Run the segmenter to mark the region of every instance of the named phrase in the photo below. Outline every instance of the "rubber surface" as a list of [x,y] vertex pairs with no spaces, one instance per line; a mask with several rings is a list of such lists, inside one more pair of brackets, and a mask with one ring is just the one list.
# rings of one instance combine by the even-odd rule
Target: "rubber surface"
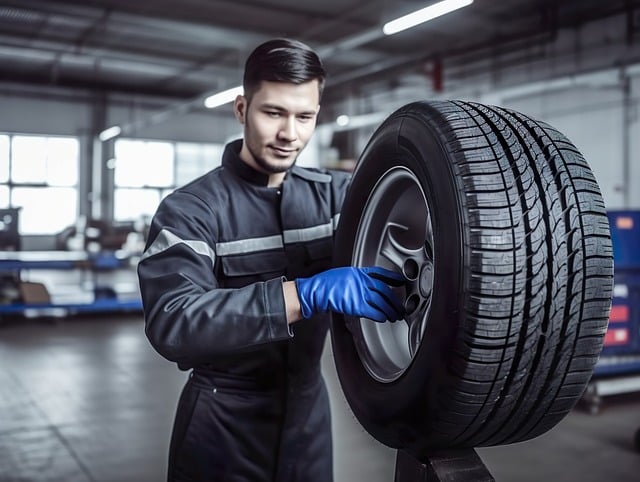
[[430,207],[434,231],[434,286],[426,331],[420,347],[406,371],[393,383],[379,383],[363,367],[357,351],[363,349],[357,321],[334,315],[332,321],[332,340],[337,368],[347,400],[361,424],[382,443],[419,455],[434,448],[475,447],[523,441],[539,435],[554,427],[577,402],[585,388],[601,350],[611,304],[613,277],[612,249],[604,203],[595,178],[583,156],[567,138],[551,126],[506,109],[469,102],[451,101],[410,103],[390,116],[378,129],[358,162],[338,227],[335,265],[352,265],[355,238],[367,199],[377,180],[396,165],[410,169],[420,181]]

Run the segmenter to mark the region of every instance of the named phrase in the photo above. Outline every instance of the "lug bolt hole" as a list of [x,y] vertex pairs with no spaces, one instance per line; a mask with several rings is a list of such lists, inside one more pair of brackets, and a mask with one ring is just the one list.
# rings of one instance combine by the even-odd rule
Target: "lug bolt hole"
[[420,298],[417,294],[413,294],[406,298],[406,299],[404,303],[405,313],[408,315],[410,315],[417,310],[420,302]]
[[417,262],[413,259],[409,258],[404,262],[402,270],[405,277],[411,281],[417,280],[419,273],[419,266]]

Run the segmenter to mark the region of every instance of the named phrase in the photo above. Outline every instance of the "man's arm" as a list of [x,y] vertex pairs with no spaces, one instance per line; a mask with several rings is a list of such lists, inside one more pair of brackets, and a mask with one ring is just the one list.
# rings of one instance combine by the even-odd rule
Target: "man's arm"
[[287,323],[281,278],[256,282],[240,288],[222,288],[215,275],[215,242],[217,234],[210,205],[189,193],[178,192],[164,199],[152,221],[147,248],[137,267],[145,317],[145,332],[153,347],[164,357],[188,367],[196,365],[217,356],[233,353],[266,343],[288,340],[293,336]]

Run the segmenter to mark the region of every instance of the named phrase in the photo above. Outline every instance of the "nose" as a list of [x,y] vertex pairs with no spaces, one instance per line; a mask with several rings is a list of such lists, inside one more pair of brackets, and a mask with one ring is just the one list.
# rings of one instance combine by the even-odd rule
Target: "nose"
[[278,137],[282,140],[289,142],[293,142],[297,139],[296,120],[294,116],[284,117],[283,123],[278,133]]

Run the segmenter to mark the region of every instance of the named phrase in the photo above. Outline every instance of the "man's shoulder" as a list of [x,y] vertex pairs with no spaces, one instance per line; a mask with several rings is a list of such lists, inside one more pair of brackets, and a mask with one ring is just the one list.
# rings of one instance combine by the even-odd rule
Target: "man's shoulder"
[[224,168],[219,166],[179,187],[166,197],[185,199],[199,200],[207,203],[211,203],[212,199],[220,195],[225,190],[220,188],[225,186],[227,182],[223,178]]
[[311,182],[328,183],[342,183],[346,181],[350,178],[350,174],[348,172],[337,170],[322,168],[305,167],[299,166],[294,166],[291,170],[292,175],[296,176],[303,179]]
[[176,192],[194,193],[209,192],[211,191],[211,187],[219,183],[225,182],[221,180],[224,170],[223,166],[218,166],[194,179],[177,188]]

